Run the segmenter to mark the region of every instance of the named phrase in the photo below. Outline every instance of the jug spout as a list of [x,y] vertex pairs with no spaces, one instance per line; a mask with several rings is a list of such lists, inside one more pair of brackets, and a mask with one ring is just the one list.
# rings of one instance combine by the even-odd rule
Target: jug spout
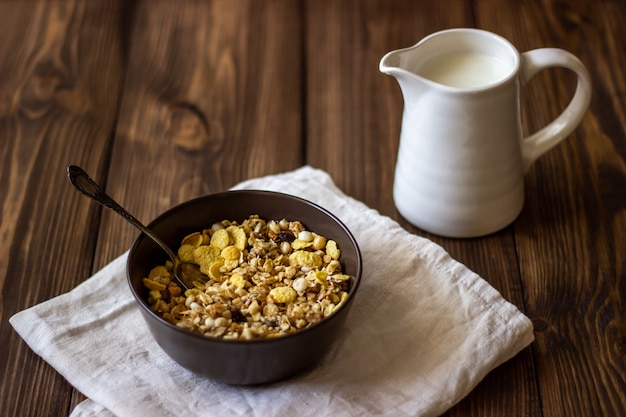
[[396,77],[401,74],[405,74],[410,73],[402,67],[402,54],[403,50],[397,50],[389,52],[383,56],[379,64],[379,68],[380,72]]
[[402,89],[406,88],[410,85],[420,84],[422,78],[414,72],[412,54],[413,47],[389,52],[383,56],[379,64],[379,70],[383,73],[394,77],[400,85]]

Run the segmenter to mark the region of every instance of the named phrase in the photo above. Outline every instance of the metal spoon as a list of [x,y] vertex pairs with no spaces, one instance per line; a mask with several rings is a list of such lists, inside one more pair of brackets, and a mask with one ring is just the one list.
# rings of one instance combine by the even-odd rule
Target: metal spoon
[[198,265],[181,261],[168,245],[164,243],[161,239],[103,191],[98,184],[91,179],[82,168],[71,164],[67,169],[68,178],[73,186],[82,193],[103,206],[112,210],[130,223],[146,235],[161,247],[167,254],[173,262],[173,268],[174,276],[182,287],[186,289],[194,288],[194,281],[202,283],[207,281],[208,277],[200,271]]

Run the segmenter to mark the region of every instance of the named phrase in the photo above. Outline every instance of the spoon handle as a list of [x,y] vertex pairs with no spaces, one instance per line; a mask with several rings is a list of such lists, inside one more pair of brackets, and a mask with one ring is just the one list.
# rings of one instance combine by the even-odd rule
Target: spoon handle
[[163,241],[125,209],[121,206],[100,188],[100,186],[93,180],[89,176],[82,168],[71,164],[67,169],[68,178],[73,186],[79,191],[103,206],[112,210],[125,219],[157,243],[168,255],[173,261],[177,258],[172,251]]

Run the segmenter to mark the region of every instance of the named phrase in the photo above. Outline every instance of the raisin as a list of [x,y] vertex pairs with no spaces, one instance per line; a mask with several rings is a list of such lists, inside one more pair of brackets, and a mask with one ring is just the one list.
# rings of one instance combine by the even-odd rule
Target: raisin
[[232,310],[231,311],[231,320],[234,322],[239,323],[246,322],[247,320],[245,316],[240,310],[234,309]]
[[276,237],[275,239],[274,239],[276,243],[280,243],[285,241],[290,243],[295,240],[295,238],[294,234],[290,231],[281,231]]

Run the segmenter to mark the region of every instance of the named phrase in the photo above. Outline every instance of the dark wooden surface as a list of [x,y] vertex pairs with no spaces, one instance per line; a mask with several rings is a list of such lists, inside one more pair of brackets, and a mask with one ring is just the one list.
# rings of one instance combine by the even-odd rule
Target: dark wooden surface
[[[81,165],[143,221],[190,197],[224,190],[247,178],[290,170],[307,163],[328,171],[343,191],[397,220],[411,232],[433,239],[489,282],[534,321],[536,342],[490,374],[474,391],[446,414],[450,416],[626,416],[626,70],[626,3],[622,0],[462,1],[358,0],[260,1],[91,0],[77,1],[0,0],[0,341],[0,415],[5,416],[66,416],[84,397],[28,348],[7,322],[11,314],[68,291],[129,247],[137,232],[117,216],[86,200],[70,187],[64,171],[69,163]],[[378,72],[378,62],[385,52],[412,44],[431,32],[452,27],[480,27],[506,36],[521,51],[547,46],[568,49],[588,66],[595,87],[591,106],[580,127],[564,142],[539,160],[526,175],[527,206],[514,224],[499,233],[480,239],[454,240],[428,235],[400,219],[390,198],[402,107],[402,96],[394,79]],[[537,75],[525,89],[522,104],[525,131],[531,132],[555,117],[570,99],[574,80],[566,71],[550,70]]]

